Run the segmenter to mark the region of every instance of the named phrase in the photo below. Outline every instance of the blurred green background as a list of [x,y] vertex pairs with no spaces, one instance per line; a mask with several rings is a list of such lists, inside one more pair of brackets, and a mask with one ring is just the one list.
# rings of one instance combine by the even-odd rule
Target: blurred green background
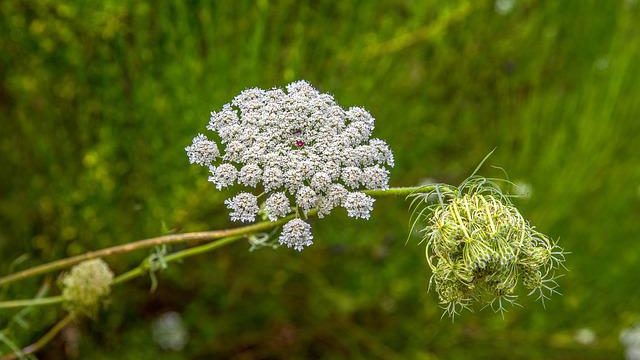
[[[69,255],[174,231],[182,232],[230,227],[222,201],[228,194],[216,192],[204,169],[189,165],[183,149],[206,126],[210,111],[218,109],[244,88],[281,86],[295,79],[306,79],[345,106],[364,106],[378,119],[374,136],[387,140],[397,157],[391,185],[414,185],[426,180],[459,183],[491,149],[497,148],[489,163],[505,168],[511,179],[529,185],[532,196],[517,203],[527,218],[570,252],[567,275],[560,279],[562,293],[544,307],[527,297],[503,318],[487,310],[465,314],[454,323],[440,317],[436,294],[427,292],[429,273],[422,247],[415,238],[405,244],[409,221],[408,205],[400,199],[379,199],[371,221],[353,221],[339,212],[314,224],[316,244],[300,254],[284,249],[249,252],[245,242],[171,266],[159,276],[159,288],[152,294],[148,277],[114,289],[111,305],[94,321],[82,321],[67,329],[38,356],[44,359],[195,359],[358,358],[407,359],[607,359],[624,357],[619,332],[640,320],[640,3],[633,0],[607,1],[585,0],[561,1],[515,0],[477,1],[207,1],[1,1],[0,7],[0,270],[5,273]],[[152,338],[153,321],[168,310],[179,313],[190,340],[181,351],[164,351]],[[18,345],[31,343],[62,315],[60,308],[36,308],[8,328]],[[34,296],[43,278],[16,284],[2,294],[4,299]],[[146,251],[108,261],[117,273],[134,266],[150,252]],[[0,327],[7,327],[11,313],[0,314]],[[482,175],[501,175],[487,166]]]

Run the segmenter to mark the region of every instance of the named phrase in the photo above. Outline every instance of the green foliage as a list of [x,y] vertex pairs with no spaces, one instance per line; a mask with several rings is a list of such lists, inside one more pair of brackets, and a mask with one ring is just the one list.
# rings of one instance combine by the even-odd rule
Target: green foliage
[[[386,139],[397,157],[391,185],[414,185],[426,179],[459,184],[490,149],[498,147],[490,161],[507,169],[511,178],[531,186],[532,198],[515,203],[526,218],[572,253],[566,261],[571,271],[559,281],[565,295],[542,307],[528,301],[499,318],[490,312],[468,313],[454,324],[441,320],[437,296],[426,291],[430,275],[418,239],[404,245],[409,222],[406,203],[391,199],[379,200],[370,221],[354,221],[339,213],[314,223],[314,246],[299,254],[283,249],[248,252],[249,244],[237,245],[156,274],[160,285],[149,295],[149,278],[113,290],[111,306],[96,323],[84,323],[78,346],[83,359],[149,359],[167,356],[150,339],[152,319],[168,309],[182,313],[191,341],[179,358],[470,358],[620,358],[619,331],[640,320],[638,217],[640,209],[640,35],[640,5],[633,1],[516,1],[512,11],[498,15],[493,1],[384,1],[378,2],[230,1],[204,2],[7,0],[0,3],[0,269],[6,274],[15,258],[17,268],[163,233],[162,223],[175,232],[229,227],[222,201],[226,197],[206,182],[205,170],[189,166],[183,149],[207,121],[209,112],[227,102],[243,88],[281,86],[295,79],[308,79],[322,91],[332,92],[343,106],[363,105],[378,119],[374,136]],[[28,327],[11,325],[17,343],[24,344],[59,314],[36,308],[28,314]],[[5,290],[3,298],[32,297],[41,284],[35,281]],[[586,346],[573,341],[576,330],[586,327],[594,330],[598,341]],[[137,264],[144,253],[109,263],[119,273]],[[60,342],[44,350],[53,356],[64,352]],[[9,323],[8,315],[0,314],[1,328]]]

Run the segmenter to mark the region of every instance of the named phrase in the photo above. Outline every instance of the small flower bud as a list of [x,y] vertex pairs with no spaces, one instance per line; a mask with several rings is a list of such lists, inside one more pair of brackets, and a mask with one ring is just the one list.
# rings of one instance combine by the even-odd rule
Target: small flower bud
[[70,311],[84,314],[93,317],[100,307],[101,302],[110,292],[110,287],[113,280],[113,274],[106,263],[100,259],[96,259],[83,262],[73,267],[61,280],[62,288],[62,295],[65,301],[66,306]]

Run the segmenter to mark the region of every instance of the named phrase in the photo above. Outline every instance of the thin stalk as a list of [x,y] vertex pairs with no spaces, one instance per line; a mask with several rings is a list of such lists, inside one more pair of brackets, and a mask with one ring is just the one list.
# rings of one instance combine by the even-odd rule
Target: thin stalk
[[[282,225],[294,217],[293,215],[274,222],[267,221],[232,229],[219,230],[168,235],[146,239],[106,248],[59,260],[37,266],[5,276],[0,278],[0,287],[16,281],[47,273],[66,268],[87,260],[106,257],[131,252],[142,249],[161,245],[182,243],[189,242],[200,242],[218,239],[232,236],[243,235],[269,230]],[[392,188],[383,190],[366,190],[362,192],[373,196],[405,196],[417,192],[426,192],[434,190],[435,185],[426,185],[424,186]]]
[[[215,250],[245,237],[244,235],[238,235],[225,238],[215,241],[176,252],[163,258],[166,263],[174,262],[186,258]],[[0,309],[4,309],[31,306],[40,306],[58,304],[64,302],[63,296],[53,296],[53,297],[19,300],[15,300],[0,302]],[[124,283],[148,273],[149,269],[149,263],[146,260],[136,267],[114,278],[112,285],[116,285]]]
[[173,244],[191,242],[199,242],[218,239],[229,236],[249,234],[267,230],[286,223],[292,217],[287,217],[274,222],[263,222],[247,226],[231,229],[175,234],[151,238],[106,248],[51,262],[8,275],[4,277],[0,278],[0,287],[16,281],[66,268],[87,260],[106,257],[131,252],[142,249],[152,247],[168,244]]
[[38,306],[54,304],[61,303],[63,300],[62,296],[55,296],[51,297],[46,297],[30,299],[18,300],[13,300],[0,302],[0,309],[14,308],[21,307]]
[[[164,262],[169,263],[211,251],[232,243],[245,237],[246,236],[231,236],[220,240],[197,246],[173,253],[164,257]],[[149,266],[147,262],[143,262],[142,264],[116,277],[113,281],[112,285],[120,284],[143,275],[149,271]]]
[[17,353],[8,354],[0,358],[0,360],[12,360],[20,358],[34,353],[41,349],[56,337],[60,331],[64,329],[73,319],[73,314],[68,314],[55,324],[48,332],[35,342],[21,350],[21,352]]
[[363,192],[371,196],[405,196],[410,195],[414,193],[421,192],[426,192],[433,191],[436,185],[430,185],[417,186],[409,187],[395,187],[387,189],[383,189],[365,190]]

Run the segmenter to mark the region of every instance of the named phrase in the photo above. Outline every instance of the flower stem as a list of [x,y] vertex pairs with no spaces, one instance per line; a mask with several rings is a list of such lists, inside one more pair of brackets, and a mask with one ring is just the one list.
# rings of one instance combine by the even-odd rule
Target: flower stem
[[435,189],[436,185],[429,184],[429,185],[418,186],[410,187],[397,187],[386,189],[367,190],[363,191],[366,194],[373,196],[405,196],[410,195],[414,193],[421,192],[427,192],[431,191]]
[[[212,242],[197,246],[173,253],[164,257],[165,262],[168,263],[214,250],[236,241],[245,237],[244,235],[238,235],[225,238]],[[112,284],[116,285],[117,284],[123,283],[143,275],[149,271],[148,263],[144,262],[139,266],[120,275],[114,279]]]
[[55,338],[55,336],[69,324],[74,318],[72,314],[68,314],[59,321],[46,333],[42,337],[32,344],[28,346],[23,349],[18,353],[9,354],[1,357],[0,360],[12,360],[20,358],[21,359],[26,355],[32,354],[36,352],[42,348]]
[[13,300],[0,302],[0,309],[22,307],[37,306],[54,304],[61,303],[63,300],[62,296],[54,296],[52,297],[36,298],[32,299],[18,300]]
[[249,234],[262,231],[267,230],[286,223],[292,217],[287,217],[274,222],[263,222],[247,226],[230,229],[200,232],[167,235],[138,241],[115,246],[55,261],[31,268],[0,278],[0,286],[2,286],[16,281],[69,267],[84,261],[99,258],[135,251],[141,249],[167,244],[171,244],[191,242],[201,242],[209,240],[213,240],[229,236]]
[[[282,225],[294,217],[290,216],[274,222],[267,221],[237,228],[229,229],[168,235],[146,239],[106,248],[59,260],[37,266],[5,276],[0,278],[0,287],[16,281],[66,268],[87,260],[111,256],[135,251],[141,249],[167,244],[210,241],[227,237],[250,234],[272,229]],[[383,196],[404,196],[419,192],[426,192],[434,190],[437,185],[423,185],[425,186],[407,187],[400,187],[381,190],[365,190],[363,192],[369,195],[378,197]]]
[[[165,262],[169,263],[217,249],[234,242],[245,237],[244,235],[237,235],[228,237],[215,241],[176,252],[164,257]],[[31,299],[6,301],[0,302],[0,309],[34,306],[52,305],[64,302],[63,296],[54,296],[52,297]],[[145,261],[138,266],[118,276],[113,280],[112,285],[121,284],[146,274],[149,270],[149,263]]]

